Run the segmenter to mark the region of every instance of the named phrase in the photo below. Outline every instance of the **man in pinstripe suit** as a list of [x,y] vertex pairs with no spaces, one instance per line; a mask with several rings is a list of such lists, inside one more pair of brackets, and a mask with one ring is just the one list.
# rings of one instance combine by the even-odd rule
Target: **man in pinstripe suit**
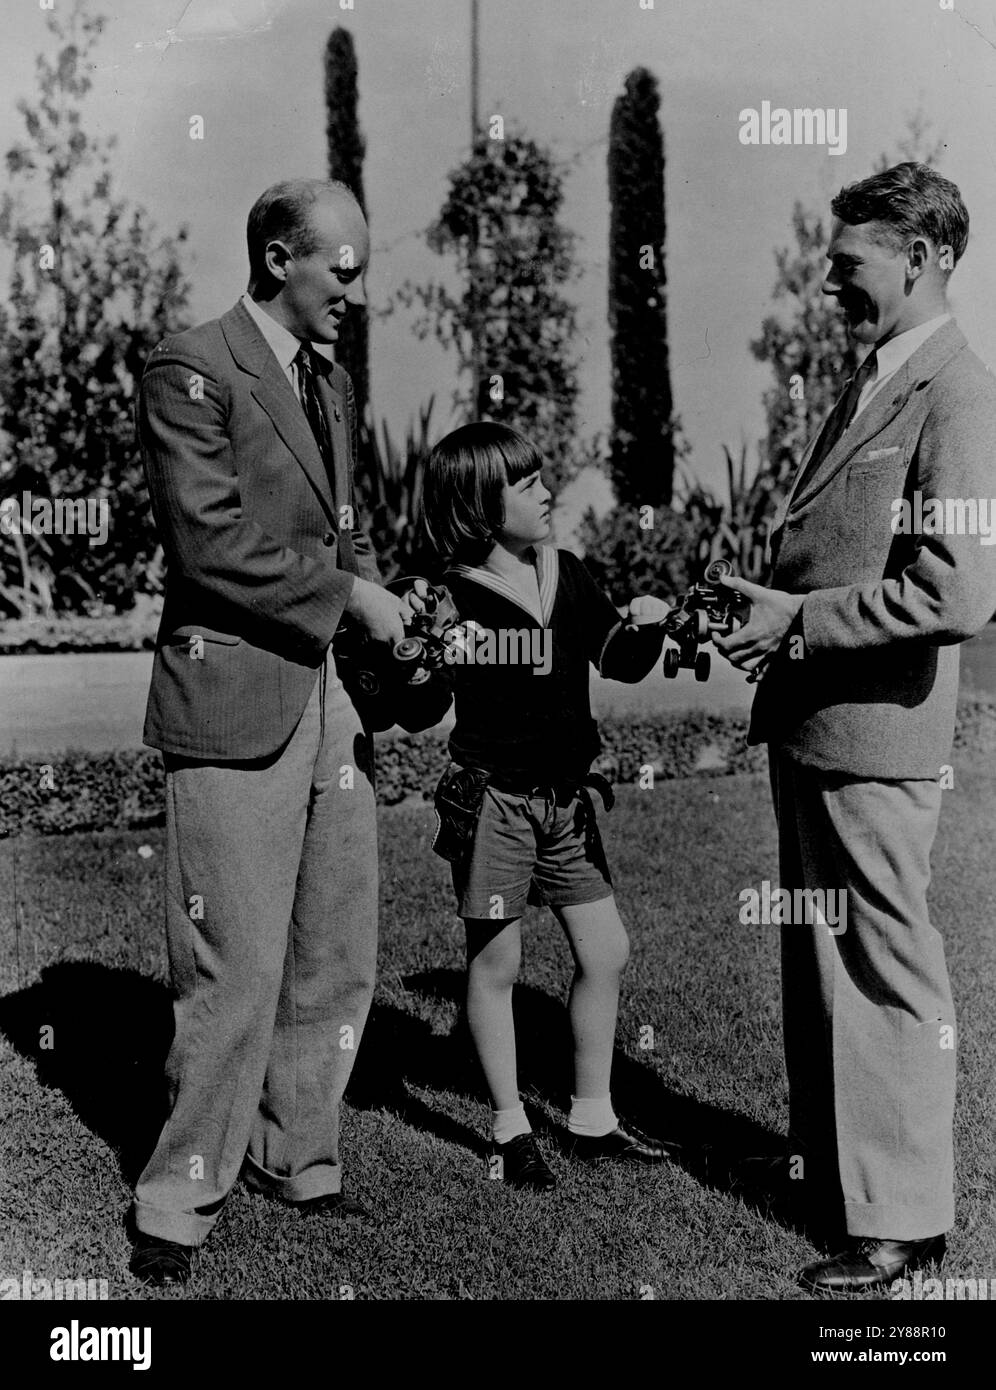
[[220,318],[163,341],[150,358],[140,391],[139,426],[152,507],[168,559],[167,590],[152,677],[144,740],[163,751],[167,774],[166,923],[177,1028],[167,1067],[172,1112],[135,1191],[133,1273],[148,1284],[183,1283],[190,1275],[190,1249],[205,1241],[239,1172],[249,1188],[324,1219],[365,1213],[341,1194],[337,1112],[371,1001],[376,954],[377,864],[371,767],[360,720],[336,673],[329,643],[346,613],[378,640],[400,640],[405,606],[381,587],[368,539],[357,524],[352,472],[356,423],[351,382],[326,354],[350,305],[363,304],[362,278],[370,248],[363,214],[348,188],[315,179],[276,184],[260,197],[248,216],[250,285],[240,302]]

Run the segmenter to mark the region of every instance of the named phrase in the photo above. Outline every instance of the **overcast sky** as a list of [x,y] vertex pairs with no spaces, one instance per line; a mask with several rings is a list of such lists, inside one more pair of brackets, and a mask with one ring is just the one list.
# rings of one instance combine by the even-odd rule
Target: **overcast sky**
[[[605,160],[610,109],[628,70],[646,64],[660,79],[667,162],[669,325],[674,394],[697,472],[713,484],[720,478],[722,444],[756,439],[764,428],[759,398],[770,377],[747,348],[771,305],[774,248],[787,242],[794,199],[822,208],[842,184],[867,175],[879,153],[894,147],[912,110],[921,105],[948,148],[941,169],[960,185],[972,217],[972,243],[953,280],[954,308],[973,346],[990,365],[996,364],[996,16],[991,0],[957,0],[953,13],[934,0],[662,0],[650,11],[637,0],[481,0],[482,107],[569,159],[564,220],[578,235],[583,278],[578,286],[583,432],[606,431],[609,416],[606,274],[608,219]],[[352,30],[358,55],[361,123],[367,142],[365,180],[374,247],[368,289],[376,308],[407,278],[425,279],[441,270],[419,235],[440,208],[447,172],[467,153],[470,0],[355,0],[351,11],[327,0],[91,0],[109,22],[98,50],[87,125],[118,136],[118,192],[149,207],[163,230],[189,225],[195,315],[204,319],[228,309],[245,287],[244,221],[255,195],[279,177],[325,174],[322,62],[325,39],[337,23]],[[372,327],[373,404],[398,429],[433,391],[448,421],[455,366],[435,345],[418,343],[403,316]],[[825,148],[741,145],[739,112],[767,100],[774,106],[847,109],[847,153],[834,157]],[[49,39],[37,0],[0,0],[5,40],[0,58],[0,149],[21,133],[15,100],[32,92],[34,55]],[[187,136],[192,114],[204,117],[204,141]]]

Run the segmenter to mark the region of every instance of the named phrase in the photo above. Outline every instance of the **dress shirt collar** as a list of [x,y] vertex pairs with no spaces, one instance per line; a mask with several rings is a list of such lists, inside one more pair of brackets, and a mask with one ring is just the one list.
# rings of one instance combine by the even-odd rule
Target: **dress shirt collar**
[[[241,302],[257,325],[277,359],[283,371],[288,372],[302,344],[300,340],[274,318],[246,292],[242,297]],[[313,350],[328,360],[333,360],[333,348],[331,344],[319,343],[311,343]]]
[[877,367],[873,382],[877,383],[894,374],[939,327],[951,317],[950,313],[946,313],[918,325],[877,346]]

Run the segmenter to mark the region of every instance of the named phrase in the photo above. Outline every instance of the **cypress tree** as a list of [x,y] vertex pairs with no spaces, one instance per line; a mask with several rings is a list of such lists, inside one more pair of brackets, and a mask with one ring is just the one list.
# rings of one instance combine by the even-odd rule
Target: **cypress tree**
[[[352,190],[366,215],[366,208],[363,184],[363,165],[365,145],[358,123],[357,61],[352,37],[348,30],[338,26],[329,36],[325,54],[325,90],[327,113],[326,127],[329,177],[344,183]],[[369,325],[367,309],[353,306],[343,320],[335,350],[336,359],[350,375],[353,383],[359,420],[363,422],[369,395]]]
[[623,93],[616,99],[611,118],[608,160],[610,207],[609,287],[609,321],[611,333],[612,422],[610,438],[610,471],[619,504],[663,506],[671,504],[674,472],[674,430],[668,356],[665,249],[664,141],[658,117],[660,102],[656,77],[643,67],[628,74]]

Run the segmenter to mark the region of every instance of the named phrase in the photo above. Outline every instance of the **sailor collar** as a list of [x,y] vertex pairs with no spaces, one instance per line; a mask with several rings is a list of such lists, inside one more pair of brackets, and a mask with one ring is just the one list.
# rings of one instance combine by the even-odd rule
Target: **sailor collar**
[[549,625],[556,597],[559,579],[559,553],[553,545],[537,545],[535,549],[540,608],[530,602],[505,579],[492,571],[481,567],[458,564],[452,567],[452,572],[487,587],[525,611],[542,626]]

